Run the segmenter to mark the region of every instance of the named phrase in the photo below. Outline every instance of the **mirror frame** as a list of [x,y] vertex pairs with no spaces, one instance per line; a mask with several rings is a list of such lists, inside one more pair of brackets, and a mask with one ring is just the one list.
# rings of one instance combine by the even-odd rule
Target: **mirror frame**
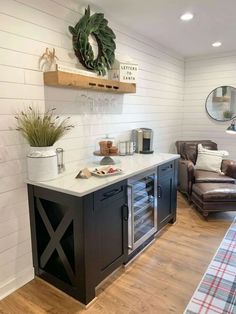
[[236,118],[236,112],[234,112],[234,116],[233,114],[232,118],[230,118],[222,120],[217,119],[212,116],[209,112],[207,106],[207,102],[209,97],[213,92],[214,91],[219,88],[226,87],[224,86],[229,87],[230,87],[236,90],[236,88],[234,86],[228,85],[223,85],[219,86],[215,88],[212,90],[211,91],[208,95],[205,101],[205,109],[209,117],[214,120],[220,122],[225,122],[230,121]]

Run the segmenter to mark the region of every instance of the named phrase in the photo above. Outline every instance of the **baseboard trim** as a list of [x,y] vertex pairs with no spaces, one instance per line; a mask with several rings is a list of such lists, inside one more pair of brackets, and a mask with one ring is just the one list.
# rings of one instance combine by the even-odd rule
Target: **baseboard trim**
[[1,300],[9,295],[24,285],[30,281],[34,278],[34,271],[33,267],[31,267],[17,274],[17,277],[11,279],[0,286],[0,300]]

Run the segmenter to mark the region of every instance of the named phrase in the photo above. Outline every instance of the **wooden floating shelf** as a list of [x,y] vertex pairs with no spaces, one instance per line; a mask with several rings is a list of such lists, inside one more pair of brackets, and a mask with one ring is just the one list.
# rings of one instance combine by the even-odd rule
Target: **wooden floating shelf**
[[88,89],[106,92],[119,93],[136,93],[136,84],[132,83],[126,83],[110,80],[93,77],[86,76],[78,74],[61,71],[51,71],[49,72],[44,72],[44,84],[47,86],[63,87],[79,89]]

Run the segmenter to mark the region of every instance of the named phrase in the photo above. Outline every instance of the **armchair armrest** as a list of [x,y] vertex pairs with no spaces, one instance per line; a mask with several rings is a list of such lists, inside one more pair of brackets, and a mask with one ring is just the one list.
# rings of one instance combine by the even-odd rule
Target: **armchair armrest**
[[179,162],[179,190],[184,193],[190,196],[190,195],[192,191],[192,185],[194,181],[194,166],[193,161],[180,159]]
[[222,165],[221,169],[224,174],[235,179],[236,179],[236,162],[232,160],[228,160],[226,159],[222,161]]

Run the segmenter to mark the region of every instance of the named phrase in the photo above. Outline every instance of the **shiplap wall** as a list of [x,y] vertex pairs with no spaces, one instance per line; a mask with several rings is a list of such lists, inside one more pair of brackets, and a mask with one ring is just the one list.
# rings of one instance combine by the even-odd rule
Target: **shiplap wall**
[[219,148],[227,150],[230,154],[229,158],[236,159],[236,136],[225,133],[225,129],[230,125],[230,122],[217,122],[209,117],[205,110],[205,100],[210,92],[217,87],[224,85],[228,85],[236,87],[236,52],[214,55],[198,58],[185,59],[185,82],[184,105],[183,135],[183,139],[210,139],[214,141],[218,144]]
[[44,110],[46,101],[47,106],[57,106],[58,113],[69,114],[76,127],[67,137],[58,144],[66,150],[66,166],[75,165],[79,160],[89,158],[93,153],[96,138],[107,133],[120,138],[127,138],[131,129],[137,127],[152,127],[155,133],[154,144],[156,150],[160,152],[172,151],[174,141],[180,137],[181,131],[183,100],[184,64],[182,59],[169,51],[135,34],[131,34],[125,29],[117,25],[111,24],[117,36],[117,52],[121,55],[129,56],[138,63],[140,69],[136,95],[115,95],[54,88],[44,88],[42,80],[42,73],[38,67],[39,57],[47,47],[56,49],[56,53],[63,65],[73,66],[78,63],[71,48],[71,38],[67,29],[69,25],[74,25],[81,16],[82,9],[77,0],[45,0],[41,1],[27,0],[1,0],[0,11],[0,299],[33,278],[30,237],[30,228],[25,180],[26,176],[26,164],[25,157],[27,146],[19,135],[14,129],[14,112],[34,103]]

